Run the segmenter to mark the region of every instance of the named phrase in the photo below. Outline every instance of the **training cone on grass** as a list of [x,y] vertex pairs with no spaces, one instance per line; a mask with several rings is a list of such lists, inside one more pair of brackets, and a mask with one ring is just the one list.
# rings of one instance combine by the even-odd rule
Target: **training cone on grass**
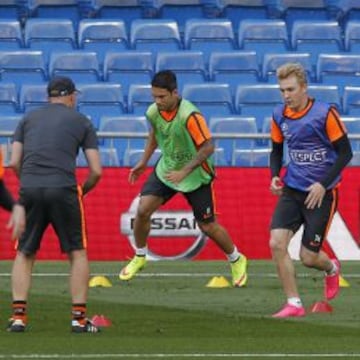
[[309,312],[314,313],[331,313],[333,310],[333,308],[328,302],[324,301],[319,301],[317,302],[316,302],[312,305],[311,306]]
[[215,276],[207,283],[206,287],[213,288],[224,288],[229,287],[231,286],[228,280],[223,276]]
[[89,287],[112,287],[112,285],[108,278],[104,276],[94,276],[94,277],[90,279],[89,283]]
[[94,325],[98,327],[108,327],[112,325],[112,324],[111,320],[103,315],[94,315],[91,320]]
[[340,275],[339,280],[339,286],[343,288],[348,287],[350,287],[350,283],[344,278]]

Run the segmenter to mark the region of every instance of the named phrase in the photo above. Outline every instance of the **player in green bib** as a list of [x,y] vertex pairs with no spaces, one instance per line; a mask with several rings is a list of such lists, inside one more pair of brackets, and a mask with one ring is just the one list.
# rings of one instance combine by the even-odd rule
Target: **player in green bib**
[[245,286],[247,281],[247,258],[239,252],[225,228],[216,221],[215,215],[213,181],[215,172],[212,157],[214,146],[205,120],[198,108],[189,101],[181,98],[178,92],[176,75],[171,71],[167,70],[156,73],[151,82],[154,102],[147,110],[146,116],[151,126],[148,139],[142,159],[131,169],[129,176],[129,182],[134,183],[145,170],[148,162],[157,147],[161,150],[161,156],[152,172],[142,187],[139,204],[134,222],[134,234],[136,246],[136,253],[134,257],[121,271],[118,277],[122,280],[130,280],[146,265],[147,241],[151,226],[151,216],[163,204],[170,200],[175,194],[180,193],[186,198],[191,207],[198,225],[202,232],[215,242],[226,255],[231,265],[233,287],[240,287]]

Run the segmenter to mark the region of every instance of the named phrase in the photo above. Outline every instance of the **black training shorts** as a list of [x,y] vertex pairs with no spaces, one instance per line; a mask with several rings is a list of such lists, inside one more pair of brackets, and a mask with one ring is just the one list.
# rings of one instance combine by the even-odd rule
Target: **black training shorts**
[[336,189],[328,190],[325,195],[320,208],[307,209],[304,203],[308,193],[296,190],[285,186],[276,207],[272,218],[271,229],[288,229],[295,233],[303,223],[304,229],[302,240],[302,245],[313,252],[319,252],[328,230],[337,207],[338,199],[338,193]]
[[[201,186],[197,189],[191,192],[186,193],[182,192],[181,193],[187,200],[193,211],[195,219],[199,222],[210,223],[215,220],[215,212],[214,207],[212,182]],[[165,203],[171,199],[178,191],[169,187],[159,179],[154,171],[153,171],[143,186],[141,192],[141,196],[152,195],[163,198],[163,203]]]
[[62,252],[68,253],[74,250],[82,249],[86,248],[87,239],[86,235],[84,214],[80,187],[72,186],[74,187],[55,187],[51,188],[47,187],[26,187],[21,189],[20,193],[21,203],[24,204],[26,212],[26,226],[25,231],[19,240],[17,250],[27,254],[35,254],[40,247],[41,240],[45,231],[49,224],[52,225],[59,239]]

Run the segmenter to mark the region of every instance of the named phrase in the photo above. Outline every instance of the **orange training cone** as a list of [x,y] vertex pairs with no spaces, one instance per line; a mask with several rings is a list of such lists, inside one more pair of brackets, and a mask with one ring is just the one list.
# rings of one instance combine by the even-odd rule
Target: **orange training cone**
[[106,317],[103,315],[94,315],[91,320],[94,325],[98,327],[108,327],[112,325],[111,320]]
[[314,313],[329,313],[333,312],[333,308],[328,302],[324,301],[319,301],[317,302],[316,302],[312,305],[311,306],[309,312]]

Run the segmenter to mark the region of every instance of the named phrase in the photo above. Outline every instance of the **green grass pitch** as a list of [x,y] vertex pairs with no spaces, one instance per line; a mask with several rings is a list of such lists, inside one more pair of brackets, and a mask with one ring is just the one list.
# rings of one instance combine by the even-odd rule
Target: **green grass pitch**
[[[68,262],[36,262],[28,308],[29,326],[25,333],[18,334],[5,332],[11,306],[10,278],[11,262],[1,261],[0,269],[0,359],[185,359],[205,359],[234,358],[257,359],[270,357],[274,359],[285,357],[308,359],[323,358],[342,359],[360,357],[360,265],[356,262],[343,262],[343,276],[350,283],[350,287],[342,288],[340,296],[331,302],[333,313],[310,313],[305,318],[285,320],[272,319],[269,315],[278,310],[285,300],[275,273],[274,264],[270,261],[250,261],[248,286],[244,288],[209,288],[205,286],[213,276],[223,275],[230,280],[230,266],[224,261],[201,261],[149,262],[140,275],[130,282],[121,282],[116,275],[125,263],[105,262],[91,262],[91,275],[104,275],[113,283],[111,288],[97,287],[89,288],[88,316],[104,315],[112,321],[112,326],[103,328],[101,334],[70,334],[70,300],[67,275],[69,268]],[[300,291],[306,307],[322,299],[323,287],[322,274],[296,264]]]

